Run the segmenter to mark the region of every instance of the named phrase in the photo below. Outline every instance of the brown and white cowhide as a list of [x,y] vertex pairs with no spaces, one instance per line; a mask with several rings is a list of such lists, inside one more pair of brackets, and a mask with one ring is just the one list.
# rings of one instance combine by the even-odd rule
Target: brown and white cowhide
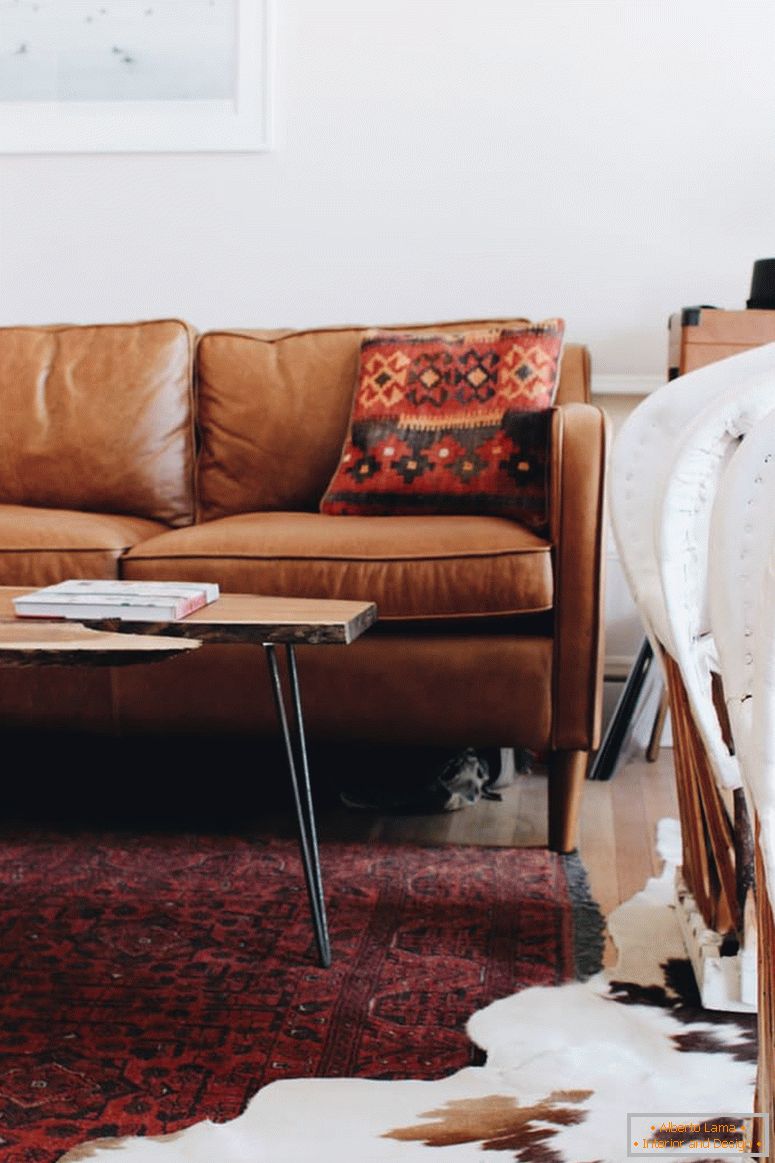
[[[473,1014],[468,1027],[472,1040],[487,1053],[486,1065],[465,1069],[441,1081],[376,1081],[353,1079],[304,1079],[274,1082],[257,1093],[241,1116],[225,1125],[205,1121],[170,1136],[90,1142],[64,1156],[62,1163],[298,1163],[376,1163],[385,1159],[410,1163],[479,1163],[487,1153],[520,1163],[624,1163],[628,1155],[627,1112],[716,1114],[720,1119],[753,1109],[755,1070],[755,1018],[700,1010],[672,904],[672,883],[681,845],[674,820],[661,822],[658,841],[665,871],[609,917],[609,930],[620,954],[616,968],[582,983],[524,990]],[[715,1156],[699,1151],[705,1161]]]

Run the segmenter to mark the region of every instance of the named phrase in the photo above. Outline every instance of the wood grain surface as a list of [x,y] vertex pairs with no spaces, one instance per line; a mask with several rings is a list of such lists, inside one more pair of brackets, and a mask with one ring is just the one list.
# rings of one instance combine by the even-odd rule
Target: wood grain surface
[[113,633],[91,629],[77,622],[33,621],[0,617],[0,665],[7,666],[75,665],[104,666],[117,666],[162,660],[199,647],[201,643],[195,640]]
[[[286,598],[244,594],[228,594],[179,621],[137,622],[116,619],[82,620],[86,625],[112,631],[154,636],[161,633],[175,637],[194,638],[206,642],[349,644],[377,620],[377,608],[373,603],[330,599]],[[29,588],[0,587],[0,619],[14,617],[12,598],[31,592]]]

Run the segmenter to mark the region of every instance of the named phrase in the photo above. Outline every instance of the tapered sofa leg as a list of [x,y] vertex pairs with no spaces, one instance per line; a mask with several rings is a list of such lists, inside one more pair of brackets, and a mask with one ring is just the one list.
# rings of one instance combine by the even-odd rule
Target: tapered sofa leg
[[555,852],[566,853],[573,851],[576,847],[580,802],[589,762],[589,752],[578,750],[556,750],[548,754],[548,797],[549,801],[548,838],[549,848]]

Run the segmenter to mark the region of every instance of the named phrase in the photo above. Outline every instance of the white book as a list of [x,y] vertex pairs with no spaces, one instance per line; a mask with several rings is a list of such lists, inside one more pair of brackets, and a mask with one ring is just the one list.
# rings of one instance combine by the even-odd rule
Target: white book
[[74,579],[43,588],[13,599],[15,614],[20,617],[61,618],[85,621],[112,618],[123,620],[148,622],[178,620],[217,599],[219,595],[219,586],[215,583],[121,581],[117,580]]

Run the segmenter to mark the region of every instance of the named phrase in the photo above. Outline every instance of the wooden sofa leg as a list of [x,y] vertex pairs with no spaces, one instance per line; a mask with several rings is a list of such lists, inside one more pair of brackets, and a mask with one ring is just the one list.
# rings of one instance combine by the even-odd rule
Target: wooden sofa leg
[[548,753],[548,794],[549,802],[548,843],[551,850],[561,853],[570,853],[576,848],[580,803],[590,755],[587,751],[573,750],[559,750]]

